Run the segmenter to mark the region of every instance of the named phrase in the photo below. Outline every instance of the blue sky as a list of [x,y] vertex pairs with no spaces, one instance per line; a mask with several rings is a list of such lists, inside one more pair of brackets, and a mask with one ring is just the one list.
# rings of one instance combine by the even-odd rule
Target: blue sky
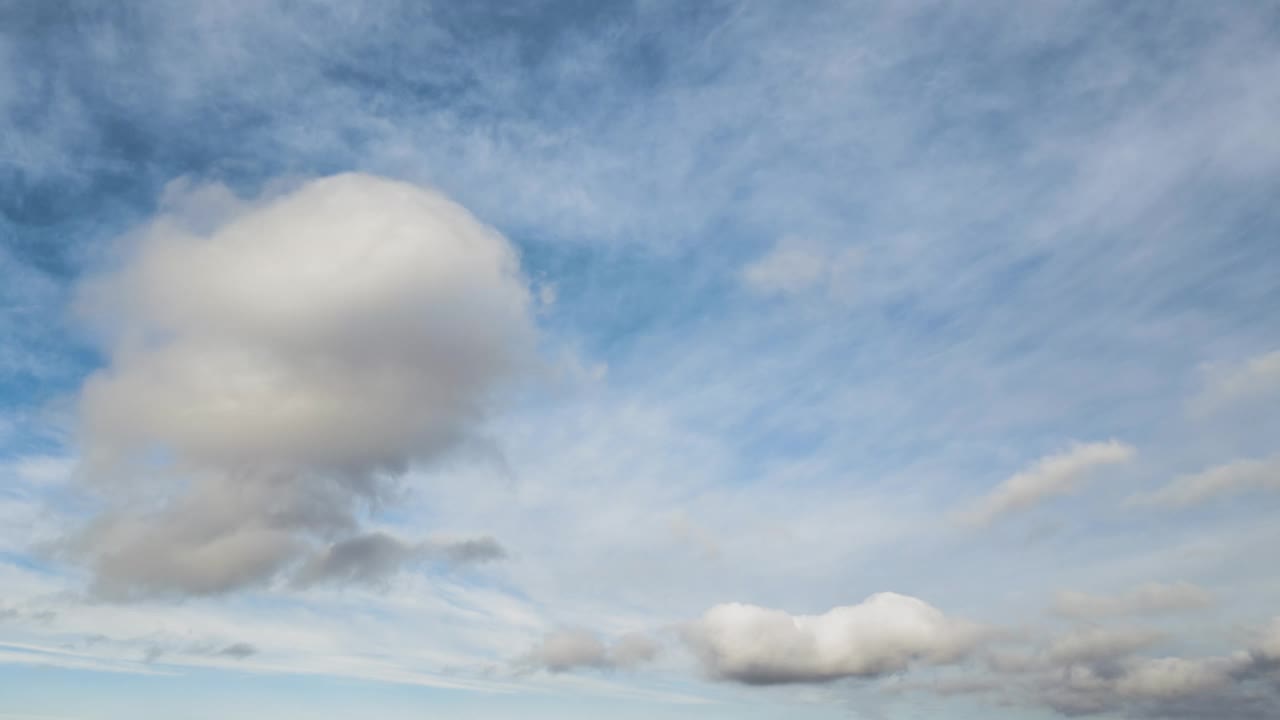
[[842,718],[1273,717],[1280,700],[1280,586],[1273,572],[1280,438],[1280,10],[1266,2],[806,3],[659,2],[419,3],[314,2],[0,3],[0,718],[346,717],[356,710],[397,717]]

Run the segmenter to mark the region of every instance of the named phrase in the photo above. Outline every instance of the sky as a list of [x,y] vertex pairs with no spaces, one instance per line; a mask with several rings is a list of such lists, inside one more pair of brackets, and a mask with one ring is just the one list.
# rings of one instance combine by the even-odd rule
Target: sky
[[0,0],[0,720],[438,718],[1139,719],[1262,720],[1280,715],[1280,443],[1280,5],[1267,1],[807,2],[402,2],[383,0],[148,3]]

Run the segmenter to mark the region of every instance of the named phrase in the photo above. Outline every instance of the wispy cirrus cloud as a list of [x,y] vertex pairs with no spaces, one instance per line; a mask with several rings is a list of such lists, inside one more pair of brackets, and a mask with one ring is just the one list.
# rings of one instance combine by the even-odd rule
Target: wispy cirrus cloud
[[1054,612],[1065,617],[1078,618],[1097,618],[1128,615],[1144,616],[1162,613],[1209,608],[1214,602],[1213,595],[1203,588],[1190,583],[1151,583],[1143,584],[1113,595],[1096,594],[1073,591],[1061,591],[1056,594],[1053,605]]
[[1136,452],[1131,446],[1113,440],[1101,443],[1076,444],[1064,451],[1042,458],[1031,466],[1004,481],[959,516],[967,525],[986,526],[1005,514],[1029,508],[1048,498],[1073,493],[1087,477],[1088,473],[1098,468],[1128,461]]
[[1237,460],[1177,478],[1157,490],[1132,496],[1127,501],[1131,506],[1165,508],[1177,508],[1201,504],[1221,497],[1250,492],[1280,490],[1280,455],[1267,458]]

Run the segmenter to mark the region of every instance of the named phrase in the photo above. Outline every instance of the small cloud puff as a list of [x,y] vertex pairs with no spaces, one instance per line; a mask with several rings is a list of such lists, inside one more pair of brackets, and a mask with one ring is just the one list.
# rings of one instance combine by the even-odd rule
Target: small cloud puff
[[984,634],[975,624],[945,616],[940,610],[916,598],[893,593],[877,593],[856,605],[837,607],[821,615],[792,615],[784,611],[737,603],[716,605],[686,629],[685,639],[701,661],[706,672],[713,678],[754,685],[824,682],[849,677],[873,677],[906,670],[912,663],[945,664],[964,658]]
[[658,653],[659,645],[650,637],[641,633],[630,633],[619,638],[610,646],[597,634],[581,628],[561,628],[547,633],[523,660],[523,664],[555,673],[566,672],[578,669],[628,669],[652,661]]

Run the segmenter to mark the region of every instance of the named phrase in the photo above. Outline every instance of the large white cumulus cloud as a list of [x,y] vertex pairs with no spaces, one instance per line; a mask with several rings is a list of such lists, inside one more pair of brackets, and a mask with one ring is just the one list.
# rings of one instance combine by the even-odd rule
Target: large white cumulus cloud
[[114,502],[81,539],[101,590],[119,594],[142,592],[210,593],[268,579],[325,543],[357,535],[361,511],[379,503],[389,478],[415,462],[429,460],[466,439],[483,416],[495,388],[525,362],[533,337],[527,289],[511,244],[455,203],[428,189],[370,176],[350,174],[316,180],[287,193],[244,204],[216,187],[178,194],[169,210],[138,235],[119,267],[86,283],[80,305],[104,343],[110,364],[85,382],[80,405],[86,475]]
[[946,616],[942,611],[915,597],[880,592],[855,605],[836,607],[821,615],[792,615],[784,611],[737,603],[715,605],[687,629],[686,638],[712,677],[757,685],[829,681],[846,677],[867,677],[903,671],[914,661],[945,664],[963,658],[974,646],[982,634],[974,624]]

